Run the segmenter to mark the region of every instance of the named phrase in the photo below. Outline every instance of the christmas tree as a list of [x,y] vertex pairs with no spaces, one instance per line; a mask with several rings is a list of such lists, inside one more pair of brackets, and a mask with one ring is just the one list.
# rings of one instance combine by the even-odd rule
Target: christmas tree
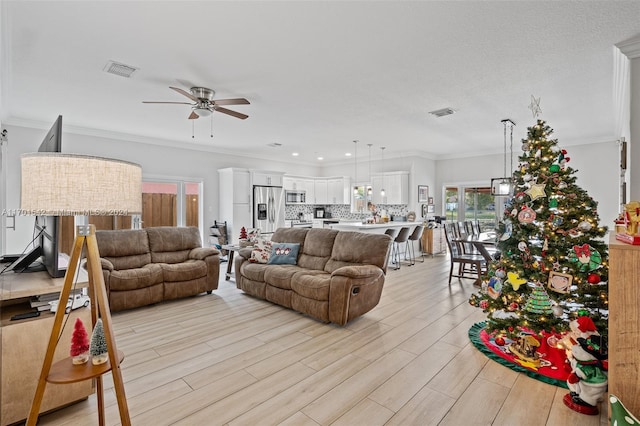
[[550,139],[552,129],[542,120],[538,120],[536,124],[528,129],[528,138],[522,140],[523,153],[519,158],[518,169],[512,173],[513,191],[507,203],[498,231],[500,258],[488,264],[487,281],[480,292],[471,296],[470,304],[481,307],[487,314],[486,331],[494,335],[502,334],[514,338],[524,329],[541,335],[545,332],[558,333],[569,330],[569,322],[582,314],[591,317],[601,334],[607,334],[608,256],[607,246],[602,239],[608,229],[599,225],[596,202],[576,184],[576,171],[566,164],[570,161],[566,151],[557,147],[557,140]]
[[[80,318],[76,318],[74,325],[74,330],[72,334],[71,344],[70,351],[70,355],[75,358],[73,361],[74,364],[80,364],[85,362],[88,360],[89,342],[88,335],[83,323]],[[85,357],[84,354],[88,354]]]
[[107,361],[108,357],[107,345],[104,332],[103,324],[101,319],[98,319],[96,323],[92,334],[90,346],[90,354],[92,357],[92,363],[95,365],[101,364]]

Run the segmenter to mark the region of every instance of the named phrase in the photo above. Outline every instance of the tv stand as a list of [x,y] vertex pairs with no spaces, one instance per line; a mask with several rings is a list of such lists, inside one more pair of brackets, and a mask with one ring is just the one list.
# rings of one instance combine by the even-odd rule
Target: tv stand
[[[32,310],[29,303],[31,296],[61,291],[65,279],[52,279],[46,271],[21,274],[7,273],[0,275],[0,329],[1,353],[0,414],[0,426],[16,423],[27,418],[38,381],[38,376],[47,348],[47,342],[53,326],[54,315],[45,311],[38,317],[11,321],[12,316]],[[51,385],[52,390],[48,388],[42,406],[42,412],[53,410],[87,398],[95,390],[91,380],[71,385]],[[71,317],[61,337],[61,343],[57,349],[55,357],[56,361],[68,356],[73,324],[76,317],[80,317],[88,328],[91,324],[91,310],[87,308],[80,308],[69,313]],[[81,270],[77,287],[86,287],[88,278],[85,271]]]

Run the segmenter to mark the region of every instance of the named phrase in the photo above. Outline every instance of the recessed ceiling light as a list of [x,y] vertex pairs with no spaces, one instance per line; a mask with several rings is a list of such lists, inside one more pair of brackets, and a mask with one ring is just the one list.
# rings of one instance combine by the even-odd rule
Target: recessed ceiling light
[[292,156],[299,156],[299,153],[298,152],[294,152],[293,151]]
[[346,155],[344,156],[350,157],[352,154],[350,152],[348,152],[344,154]]
[[316,158],[319,160],[323,160],[323,158],[324,157],[320,156]]

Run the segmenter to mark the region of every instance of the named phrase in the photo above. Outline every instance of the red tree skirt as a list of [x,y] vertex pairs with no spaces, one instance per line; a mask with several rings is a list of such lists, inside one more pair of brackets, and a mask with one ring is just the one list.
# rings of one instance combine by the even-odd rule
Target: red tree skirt
[[476,348],[493,360],[518,372],[522,372],[535,379],[567,389],[566,381],[570,373],[564,352],[563,350],[551,347],[547,343],[545,338],[543,338],[537,352],[541,354],[542,361],[541,366],[537,368],[530,364],[515,357],[506,347],[512,342],[507,338],[504,345],[498,345],[490,334],[484,329],[486,323],[483,322],[474,324],[470,329],[469,334],[470,339]]

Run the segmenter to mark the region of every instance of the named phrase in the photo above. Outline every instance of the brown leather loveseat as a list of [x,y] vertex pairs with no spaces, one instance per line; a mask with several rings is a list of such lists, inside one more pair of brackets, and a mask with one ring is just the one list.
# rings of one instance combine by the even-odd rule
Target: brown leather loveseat
[[138,230],[124,230],[96,231],[96,236],[110,309],[116,311],[138,307],[172,299],[190,296],[205,292],[210,293],[218,287],[219,269],[219,251],[213,248],[202,248],[198,227],[151,227]]
[[250,262],[251,249],[241,249],[235,261],[236,285],[246,293],[298,311],[320,320],[342,325],[374,308],[379,303],[384,283],[387,263],[392,241],[388,235],[341,231],[328,229],[278,228],[270,240],[274,243],[289,243],[300,244],[296,265],[263,264]]

